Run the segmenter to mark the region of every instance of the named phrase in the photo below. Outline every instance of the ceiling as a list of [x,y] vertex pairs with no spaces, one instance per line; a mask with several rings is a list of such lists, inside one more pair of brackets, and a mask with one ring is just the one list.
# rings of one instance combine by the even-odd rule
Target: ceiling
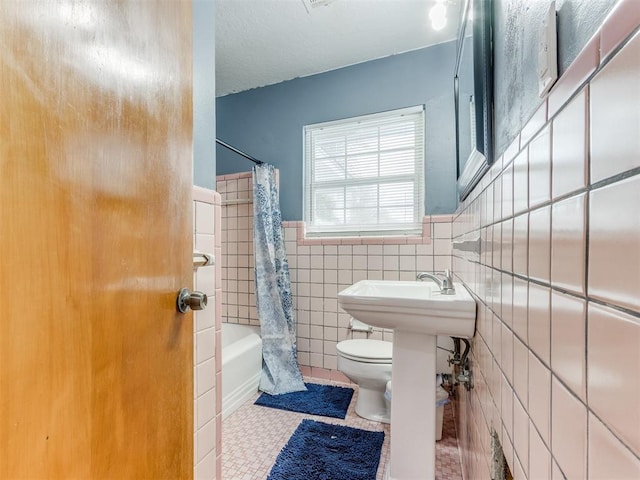
[[288,80],[417,49],[455,39],[462,0],[444,0],[447,7],[447,24],[441,31],[434,31],[429,20],[429,10],[438,0],[216,0],[216,95],[221,96]]

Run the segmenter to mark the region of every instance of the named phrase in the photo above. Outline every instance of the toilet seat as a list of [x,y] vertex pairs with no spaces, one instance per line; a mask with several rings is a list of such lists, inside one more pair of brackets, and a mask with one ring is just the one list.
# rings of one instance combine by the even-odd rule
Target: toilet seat
[[387,341],[364,339],[352,339],[339,342],[336,346],[338,354],[343,357],[358,362],[383,364],[392,364],[392,343]]

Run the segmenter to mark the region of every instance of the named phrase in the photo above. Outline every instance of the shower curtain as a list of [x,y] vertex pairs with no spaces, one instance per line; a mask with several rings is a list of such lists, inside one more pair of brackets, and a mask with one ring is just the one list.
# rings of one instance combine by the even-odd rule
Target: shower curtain
[[263,358],[262,371],[259,388],[264,392],[274,395],[306,390],[297,361],[295,322],[290,280],[282,230],[278,188],[275,179],[275,169],[272,165],[260,164],[253,167],[255,284],[258,315],[260,321],[263,346]]

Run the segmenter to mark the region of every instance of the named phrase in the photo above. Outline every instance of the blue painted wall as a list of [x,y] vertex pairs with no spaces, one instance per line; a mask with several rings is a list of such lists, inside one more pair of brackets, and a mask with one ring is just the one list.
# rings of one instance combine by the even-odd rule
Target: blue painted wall
[[192,5],[193,25],[193,176],[195,185],[211,189],[215,189],[216,165],[215,134],[216,129],[215,106],[215,32],[214,27],[215,19],[214,0],[194,0]]
[[[216,103],[217,137],[256,158],[274,165],[280,170],[281,206],[284,220],[303,220],[303,125],[311,124],[417,105],[425,105],[426,136],[425,191],[425,210],[427,214],[453,213],[457,207],[453,94],[453,71],[455,60],[455,41],[444,44],[272,85],[218,98]],[[218,145],[217,150],[217,171],[218,175],[248,171],[252,168],[252,163]]]
[[[494,78],[495,152],[496,156],[501,155],[531,117],[541,103],[538,93],[537,74],[538,42],[544,16],[552,0],[494,0]],[[557,18],[558,72],[560,76],[564,73],[601,24],[617,0],[556,0]]]

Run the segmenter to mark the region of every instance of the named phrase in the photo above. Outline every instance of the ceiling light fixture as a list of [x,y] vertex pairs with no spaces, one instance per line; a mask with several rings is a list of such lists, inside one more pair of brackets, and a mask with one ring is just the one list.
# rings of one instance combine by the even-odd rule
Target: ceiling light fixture
[[437,0],[437,3],[430,9],[429,13],[429,17],[431,21],[432,28],[437,31],[442,30],[446,26],[447,22],[446,13],[447,15],[447,8],[444,0]]

